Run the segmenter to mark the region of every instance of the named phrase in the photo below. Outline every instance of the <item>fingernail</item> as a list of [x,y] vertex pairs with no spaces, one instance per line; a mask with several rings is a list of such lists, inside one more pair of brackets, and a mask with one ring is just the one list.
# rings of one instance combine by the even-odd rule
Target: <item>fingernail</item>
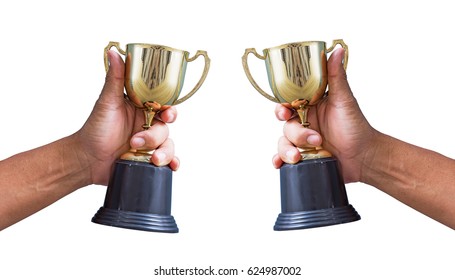
[[172,112],[170,112],[169,115],[170,122],[174,121],[175,119],[175,114]]
[[159,166],[163,165],[165,164],[163,164],[166,158],[166,156],[163,152],[155,151],[154,154],[158,161],[156,164]]
[[315,146],[319,145],[320,139],[318,135],[311,135],[307,137],[307,143],[311,145],[315,145]]
[[144,138],[140,137],[136,137],[132,139],[132,143],[131,143],[134,148],[139,148],[144,146],[145,144],[146,143]]
[[295,156],[295,152],[291,150],[289,150],[288,152],[287,150],[285,157],[286,155],[286,162],[289,163],[294,163],[296,162],[294,158]]

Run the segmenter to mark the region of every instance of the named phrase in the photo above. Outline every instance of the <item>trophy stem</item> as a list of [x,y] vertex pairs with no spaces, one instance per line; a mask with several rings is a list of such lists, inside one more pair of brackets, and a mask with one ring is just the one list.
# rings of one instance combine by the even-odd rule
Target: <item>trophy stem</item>
[[155,114],[161,110],[162,106],[161,104],[155,101],[148,101],[143,103],[144,113],[145,119],[145,123],[142,127],[146,130],[150,128]]
[[[125,153],[120,156],[120,159],[139,162],[150,163],[152,155],[154,151],[155,150],[142,150],[130,149],[129,151]],[[154,117],[157,112],[153,108],[147,107],[145,108],[148,108],[143,110],[145,118],[145,124],[142,126],[144,130],[148,130],[151,126]]]
[[296,110],[300,118],[301,123],[303,127],[307,128],[311,125],[310,124],[308,121],[308,115],[309,107],[307,106],[309,103],[309,101],[305,99],[298,99],[291,102],[291,106]]
[[144,130],[148,130],[151,126],[151,124],[156,113],[153,109],[146,109],[145,111],[144,109],[145,122],[146,123],[142,126]]
[[[332,156],[331,153],[324,149],[320,146],[317,147],[311,146],[307,147],[303,147],[299,148],[301,156],[301,161],[316,159],[327,158]],[[311,125],[308,121],[308,112],[310,108],[308,105],[309,101],[305,99],[297,99],[292,102],[291,105],[297,112],[299,116],[301,123],[303,127],[307,128]]]
[[311,125],[310,124],[308,121],[308,114],[309,108],[306,106],[305,106],[302,108],[297,109],[297,112],[300,118],[302,126],[306,128],[307,128]]

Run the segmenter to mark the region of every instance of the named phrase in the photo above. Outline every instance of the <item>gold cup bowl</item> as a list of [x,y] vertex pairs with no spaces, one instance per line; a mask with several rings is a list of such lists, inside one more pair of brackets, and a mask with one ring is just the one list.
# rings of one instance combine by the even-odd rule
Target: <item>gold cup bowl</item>
[[[346,69],[348,60],[348,46],[341,39],[334,40],[331,47],[327,49],[325,41],[312,41],[291,43],[269,48],[263,50],[263,55],[261,55],[253,48],[246,49],[242,59],[243,66],[247,77],[255,89],[266,98],[277,103],[289,103],[299,113],[301,124],[305,127],[309,127],[308,116],[308,111],[311,106],[317,104],[323,96],[326,90],[328,81],[327,76],[327,54],[334,50],[335,46],[339,44],[345,49],[344,66]],[[265,61],[269,84],[273,94],[273,96],[262,89],[254,79],[250,71],[247,58],[250,53],[254,54],[258,58]],[[330,153],[320,147],[309,147],[301,149],[302,159],[308,159],[326,157],[331,156]]]

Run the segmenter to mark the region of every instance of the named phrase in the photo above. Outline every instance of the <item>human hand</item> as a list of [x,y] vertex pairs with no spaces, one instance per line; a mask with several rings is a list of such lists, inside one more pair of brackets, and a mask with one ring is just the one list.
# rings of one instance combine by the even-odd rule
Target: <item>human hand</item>
[[297,147],[322,146],[330,152],[340,161],[345,182],[359,181],[363,159],[368,150],[370,142],[378,132],[372,128],[362,113],[348,83],[346,73],[342,64],[344,49],[338,49],[333,52],[328,61],[328,96],[309,109],[309,121],[312,128],[305,128],[300,124],[299,119],[289,104],[277,104],[275,112],[278,119],[286,122],[284,126],[284,136],[280,138],[278,145],[278,154],[273,157],[273,164],[277,169],[284,163],[297,163],[301,157]]
[[105,84],[92,112],[85,124],[75,135],[78,139],[81,152],[81,159],[90,161],[92,183],[97,184],[107,185],[109,178],[112,164],[122,154],[130,149],[142,149],[155,150],[151,158],[151,162],[158,166],[168,165],[174,172],[179,166],[179,160],[174,154],[174,145],[172,140],[168,138],[169,132],[166,123],[173,123],[178,115],[175,107],[165,106],[155,117],[149,130],[143,130],[144,114],[142,110],[136,108],[124,98],[124,77],[125,65],[120,56],[115,51],[108,51],[110,66],[106,78]]

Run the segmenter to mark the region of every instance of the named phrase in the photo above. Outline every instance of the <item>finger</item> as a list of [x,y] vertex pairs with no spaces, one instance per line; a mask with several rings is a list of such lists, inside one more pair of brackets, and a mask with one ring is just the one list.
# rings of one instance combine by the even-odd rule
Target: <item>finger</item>
[[[292,164],[297,163],[301,158],[301,156],[299,150],[284,136],[279,139],[278,144],[278,155],[281,160],[281,161]],[[275,164],[275,160],[278,164],[279,162],[280,161],[274,158],[274,162]]]
[[168,164],[170,168],[174,171],[177,171],[180,166],[180,161],[178,157],[174,156],[170,163]]
[[295,117],[294,119],[287,121],[284,126],[283,131],[285,137],[294,145],[298,147],[311,147],[320,146],[322,143],[322,138],[320,134],[316,131],[309,128],[303,127],[299,121]]
[[177,111],[175,107],[173,106],[169,106],[167,107],[159,113],[159,117],[163,122],[167,123],[171,123],[175,121],[177,117]]
[[134,149],[146,149],[151,150],[155,149],[161,145],[165,142],[169,135],[169,130],[166,124],[160,121],[155,120],[152,125],[149,129],[138,132],[134,134],[130,141],[130,146]]
[[104,98],[111,99],[114,97],[123,99],[124,93],[124,74],[125,68],[124,63],[122,59],[118,53],[114,51],[109,51],[108,56],[110,64],[109,69],[106,75],[105,84],[101,93],[101,98],[106,97]]
[[170,164],[172,161],[172,166],[174,167],[178,167],[178,160],[177,158],[177,163],[174,159],[174,144],[172,140],[168,138],[163,144],[156,149],[152,155],[151,160],[151,162],[157,166],[164,166]]
[[294,109],[293,111],[289,104],[277,104],[275,108],[275,114],[278,120],[282,121],[286,121],[292,118],[294,114]]
[[275,168],[278,169],[282,166],[284,162],[282,160],[278,154],[275,154],[272,159],[272,163]]
[[338,102],[340,101],[351,100],[353,96],[349,84],[348,84],[346,72],[343,66],[344,53],[346,52],[341,48],[334,51],[330,57],[328,61],[328,85],[330,93],[329,99]]

